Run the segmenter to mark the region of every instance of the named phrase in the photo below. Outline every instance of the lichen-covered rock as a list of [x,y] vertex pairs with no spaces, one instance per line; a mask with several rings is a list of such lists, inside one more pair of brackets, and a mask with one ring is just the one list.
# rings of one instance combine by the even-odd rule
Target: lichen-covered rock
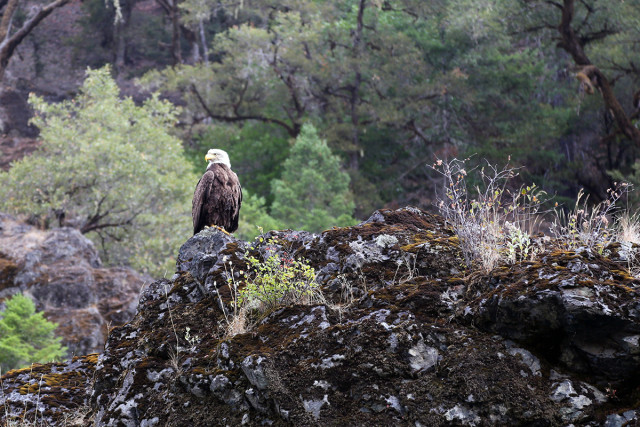
[[638,296],[640,281],[629,275],[622,266],[586,249],[575,251],[556,250],[541,256],[538,262],[528,262],[496,269],[489,275],[478,280],[485,292],[478,291],[476,300],[472,301],[467,308],[467,315],[474,325],[520,342],[541,354],[549,361],[563,365],[567,369],[586,375],[592,382],[604,385],[610,383],[620,387],[640,372],[640,300]]
[[[634,425],[640,413],[640,379],[634,330],[640,325],[637,318],[637,283],[617,261],[584,251],[571,252],[551,251],[540,255],[537,263],[525,262],[500,267],[487,275],[466,271],[457,241],[439,217],[412,208],[379,211],[361,225],[314,234],[291,231],[269,232],[262,240],[248,245],[211,228],[189,240],[180,251],[177,273],[170,279],[157,280],[143,291],[134,320],[111,330],[105,350],[96,365],[88,418],[95,426],[336,425],[478,426],[485,425]],[[286,256],[307,258],[315,269],[327,301],[311,305],[294,305],[273,310],[247,331],[231,336],[226,334],[232,312],[230,284],[240,283],[247,253],[256,256],[274,251]]]
[[245,249],[245,242],[239,241],[228,234],[220,232],[217,228],[206,228],[183,244],[179,251],[176,265],[177,273],[188,272],[198,283],[204,293],[213,293],[215,289],[225,284],[231,275],[232,268],[244,254]]
[[87,425],[85,418],[88,412],[88,404],[95,367],[98,357],[97,353],[80,357],[75,357],[63,363],[35,364],[27,368],[10,371],[1,377],[0,388],[0,425],[3,420],[8,425]]
[[140,291],[145,282],[148,283],[152,280],[129,268],[103,268],[97,251],[92,242],[75,229],[61,228],[44,231],[17,221],[8,215],[0,214],[0,308],[4,299],[20,292],[28,293],[33,299],[39,311],[43,311],[48,319],[59,324],[58,334],[63,337],[63,344],[69,348],[70,355],[85,354],[102,351],[107,333],[107,325],[118,325],[130,320],[135,313]]

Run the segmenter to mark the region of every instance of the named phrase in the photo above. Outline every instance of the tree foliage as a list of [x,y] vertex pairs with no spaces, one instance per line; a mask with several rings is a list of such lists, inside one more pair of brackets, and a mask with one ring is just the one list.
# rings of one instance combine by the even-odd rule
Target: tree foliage
[[[356,217],[363,218],[379,207],[413,204],[423,207],[432,205],[438,178],[427,166],[436,158],[471,157],[471,162],[524,165],[515,185],[534,182],[550,194],[573,198],[583,186],[596,203],[606,197],[606,189],[612,185],[611,169],[628,176],[640,153],[637,128],[640,117],[640,74],[634,60],[640,52],[640,0],[517,0],[383,0],[350,0],[346,1],[288,0],[278,2],[209,0],[158,1],[169,19],[136,24],[135,9],[127,20],[133,1],[124,4],[122,27],[114,28],[113,46],[124,40],[129,48],[154,61],[160,49],[166,50],[158,66],[139,81],[145,88],[165,90],[184,104],[180,132],[201,174],[203,152],[214,146],[227,150],[245,189],[254,196],[243,207],[248,219],[285,227],[294,214],[276,204],[274,180],[282,180],[292,141],[302,134],[303,123],[313,123],[349,176]],[[136,37],[148,23],[158,37]],[[142,39],[160,40],[151,50]]]
[[273,181],[274,201],[272,207],[272,215],[288,228],[301,229],[316,232],[334,226],[350,225],[354,222],[353,215],[354,205],[349,187],[349,175],[340,170],[340,159],[332,154],[325,140],[320,139],[315,128],[310,124],[305,124],[292,149],[289,157],[285,162],[281,179]]
[[29,215],[41,225],[71,226],[77,228],[99,244],[105,257],[111,262],[126,263],[159,274],[164,272],[161,266],[176,253],[177,248],[189,234],[190,200],[196,180],[184,156],[180,141],[169,134],[178,112],[174,106],[154,95],[138,107],[130,98],[120,99],[117,85],[111,77],[109,67],[89,71],[85,81],[75,99],[57,104],[48,104],[41,98],[32,95],[30,101],[37,114],[32,122],[41,130],[42,146],[36,153],[14,164],[8,172],[0,174],[1,209],[14,213]]
[[277,230],[287,227],[269,214],[264,198],[250,193],[243,189],[243,200],[238,229],[235,233],[236,236],[247,241],[253,240],[264,231]]
[[17,294],[4,301],[6,308],[0,312],[0,370],[4,373],[11,369],[15,369],[27,366],[32,363],[44,363],[58,360],[66,355],[66,347],[61,346],[61,339],[54,334],[57,324],[50,322],[44,317],[42,312],[36,312],[34,303],[27,297],[21,294]]
[[[629,173],[640,152],[640,132],[637,127],[639,115],[638,108],[640,73],[634,61],[640,51],[640,40],[637,29],[640,18],[640,2],[636,0],[603,2],[595,0],[546,2],[538,0],[521,0],[516,11],[522,23],[519,30],[525,33],[538,35],[554,41],[571,59],[564,64],[569,68],[581,98],[590,97],[586,110],[587,120],[574,121],[592,133],[570,154],[576,154],[584,158],[575,178],[595,196],[597,201],[607,199],[607,188],[613,188],[614,184],[607,171],[618,169],[624,174]],[[579,134],[581,129],[573,128],[570,133]]]
[[[190,113],[191,131],[208,133],[206,122],[213,119],[214,128],[262,128],[266,134],[283,133],[291,139],[299,135],[303,124],[311,118],[333,150],[340,154],[351,179],[358,215],[362,218],[385,202],[430,204],[433,178],[425,165],[435,158],[466,152],[482,152],[482,156],[503,164],[510,155],[513,162],[531,165],[523,176],[535,177],[545,188],[563,187],[569,162],[558,149],[557,139],[567,130],[568,117],[575,112],[575,97],[571,95],[572,87],[559,76],[565,63],[555,63],[556,54],[552,48],[527,39],[521,28],[503,18],[517,10],[513,3],[503,0],[436,2],[375,1],[323,2],[306,0],[286,3],[267,12],[250,3],[245,6],[261,17],[216,33],[211,46],[211,61],[152,71],[140,81],[147,87],[182,92]],[[262,183],[254,194],[264,198],[269,209],[273,200],[265,184],[280,172],[266,167],[250,178]]]

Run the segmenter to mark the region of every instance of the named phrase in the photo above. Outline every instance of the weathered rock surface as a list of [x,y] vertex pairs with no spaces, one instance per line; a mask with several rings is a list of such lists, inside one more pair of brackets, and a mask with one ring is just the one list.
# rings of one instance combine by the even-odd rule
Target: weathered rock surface
[[142,286],[152,280],[128,268],[103,268],[93,243],[73,228],[62,228],[43,231],[15,220],[9,216],[0,213],[0,307],[5,298],[19,292],[27,293],[32,297],[38,310],[43,311],[48,319],[59,324],[58,332],[71,355],[80,355],[103,351],[108,326],[123,324],[133,318]]
[[84,426],[85,422],[85,416],[89,411],[88,405],[92,382],[98,355],[94,354],[73,358],[63,363],[35,364],[28,368],[9,371],[2,379],[0,394],[0,404],[2,404],[2,414],[0,422],[4,421],[6,426],[48,425],[55,420],[54,424]]
[[[625,272],[625,263],[614,256],[605,257],[582,250],[573,252],[554,250],[541,254],[536,261],[499,267],[487,275],[465,270],[457,240],[440,218],[412,208],[379,211],[359,226],[328,230],[318,235],[301,232],[271,232],[254,247],[210,228],[187,241],[179,253],[177,273],[169,280],[155,281],[142,294],[134,320],[111,330],[105,350],[97,362],[86,422],[97,426],[330,425],[399,425],[422,426],[455,425],[636,425],[640,412],[640,385],[638,297],[639,282]],[[239,281],[247,253],[257,256],[273,250],[308,259],[316,270],[326,298],[325,304],[287,306],[270,313],[248,332],[229,337],[226,332],[230,298],[229,279]],[[14,379],[3,393],[32,402],[37,398],[26,384]],[[63,425],[62,416],[45,405],[43,420],[53,425]],[[89,389],[80,387],[72,390],[65,401],[86,402]]]

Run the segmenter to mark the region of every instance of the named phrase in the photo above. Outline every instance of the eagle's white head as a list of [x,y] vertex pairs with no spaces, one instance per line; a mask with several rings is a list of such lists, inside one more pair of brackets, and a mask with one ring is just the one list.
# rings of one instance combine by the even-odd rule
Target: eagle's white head
[[205,160],[209,162],[209,164],[220,163],[224,164],[231,169],[231,166],[228,154],[224,151],[219,149],[210,149],[205,156]]

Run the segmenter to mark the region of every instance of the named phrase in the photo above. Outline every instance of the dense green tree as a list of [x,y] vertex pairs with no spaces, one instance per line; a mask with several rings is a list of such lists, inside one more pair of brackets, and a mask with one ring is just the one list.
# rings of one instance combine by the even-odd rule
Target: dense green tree
[[50,322],[44,317],[42,312],[36,312],[34,303],[27,297],[21,294],[17,294],[4,301],[6,308],[0,312],[0,369],[3,374],[9,370],[24,367],[32,363],[44,363],[58,360],[66,355],[66,347],[61,346],[61,339],[54,334],[57,324]]
[[349,188],[349,176],[340,169],[340,161],[331,151],[325,140],[320,139],[314,126],[310,124],[305,124],[293,147],[289,157],[285,162],[281,179],[273,181],[274,202],[270,213],[287,228],[300,229],[315,232],[334,226],[350,225],[355,222],[353,218],[354,205]]
[[286,228],[281,222],[274,218],[269,214],[263,197],[256,196],[243,189],[243,200],[238,229],[234,234],[239,238],[248,241],[252,240],[256,237],[264,232]]
[[127,263],[155,274],[162,274],[168,269],[179,245],[189,236],[190,220],[190,201],[196,179],[185,157],[179,140],[169,134],[178,114],[174,106],[153,96],[137,107],[131,98],[120,98],[118,87],[111,77],[109,68],[88,71],[86,79],[75,99],[56,104],[48,104],[41,98],[32,95],[30,101],[37,114],[32,122],[41,130],[42,146],[34,154],[13,164],[9,171],[0,174],[0,209],[17,214],[31,215],[40,225],[72,226],[86,234],[100,245],[103,257],[113,263]]
[[[628,170],[635,157],[634,149],[624,142],[638,117],[628,101],[623,116],[612,102],[599,106],[589,92],[605,93],[593,68],[575,68],[577,50],[570,47],[570,40],[593,62],[613,71],[610,81],[615,96],[633,94],[634,67],[630,53],[636,51],[637,0],[627,2],[518,0],[457,0],[432,2],[353,0],[342,2],[295,0],[274,3],[246,2],[245,13],[255,18],[217,32],[209,49],[211,62],[154,71],[143,79],[144,85],[182,92],[189,113],[190,131],[200,132],[209,123],[248,135],[246,128],[262,130],[270,138],[242,138],[244,147],[263,147],[274,133],[279,144],[300,134],[302,124],[312,120],[350,174],[357,216],[364,217],[384,203],[430,205],[436,183],[427,166],[433,159],[478,154],[474,159],[525,166],[520,176],[527,182],[533,181],[552,194],[573,196],[581,186],[604,194],[607,181],[606,171],[623,166]],[[256,195],[265,198],[265,208],[270,209],[272,201],[267,184],[281,173],[278,162],[267,162],[251,170]],[[243,147],[236,163],[242,164],[252,151]],[[616,117],[627,116],[627,126]],[[571,28],[576,36],[567,40]],[[586,72],[586,80],[575,80]]]
[[[371,139],[371,135],[384,135],[387,129],[393,129],[401,144],[412,145],[411,139],[423,135],[422,129],[429,127],[431,116],[426,114],[430,100],[442,96],[442,88],[425,77],[425,64],[414,33],[406,33],[407,28],[423,25],[423,20],[414,11],[415,7],[396,0],[384,5],[367,1],[354,1],[338,4],[329,2],[297,1],[269,10],[263,25],[247,24],[237,26],[217,35],[213,42],[212,51],[219,59],[210,63],[182,66],[149,73],[142,81],[149,88],[160,87],[166,90],[180,90],[184,95],[193,122],[199,123],[206,119],[243,127],[248,123],[261,123],[264,129],[278,129],[294,139],[299,133],[302,125],[309,117],[314,117],[333,147],[342,155],[353,178],[354,187],[364,199],[372,194],[372,173],[361,174],[361,164],[367,155],[375,156],[379,147],[388,147],[388,141]],[[358,203],[362,210],[371,210],[371,204]],[[387,157],[386,167],[392,167],[390,160],[395,156]],[[372,199],[381,200],[376,193]]]
[[568,163],[558,145],[558,139],[563,136],[576,111],[571,92],[573,88],[566,85],[559,76],[565,64],[555,65],[554,54],[518,33],[504,17],[509,15],[512,4],[502,1],[487,1],[480,2],[457,2],[449,8],[441,36],[447,65],[450,69],[451,78],[446,99],[448,106],[449,133],[460,142],[452,143],[466,155],[478,154],[473,159],[481,163],[486,159],[493,164],[504,164],[510,160],[512,165],[525,166],[520,176],[527,182],[535,182],[552,193],[563,190]]

